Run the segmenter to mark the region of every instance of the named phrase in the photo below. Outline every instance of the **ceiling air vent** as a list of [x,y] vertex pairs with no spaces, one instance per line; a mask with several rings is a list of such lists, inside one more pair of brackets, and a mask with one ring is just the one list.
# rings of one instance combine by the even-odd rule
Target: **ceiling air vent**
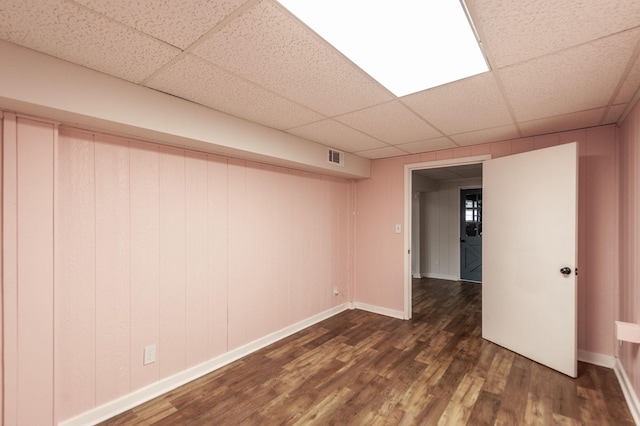
[[344,153],[340,151],[330,148],[328,150],[328,162],[336,165],[343,166],[344,166]]

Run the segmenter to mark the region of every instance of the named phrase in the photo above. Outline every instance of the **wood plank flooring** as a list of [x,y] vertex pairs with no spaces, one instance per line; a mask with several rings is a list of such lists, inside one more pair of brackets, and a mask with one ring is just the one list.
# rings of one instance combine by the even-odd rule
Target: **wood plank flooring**
[[402,321],[358,310],[344,312],[140,406],[115,417],[103,425],[466,425],[634,425],[614,371],[580,362],[578,379],[572,379],[481,339],[481,287],[477,284],[423,279],[413,281],[413,320]]

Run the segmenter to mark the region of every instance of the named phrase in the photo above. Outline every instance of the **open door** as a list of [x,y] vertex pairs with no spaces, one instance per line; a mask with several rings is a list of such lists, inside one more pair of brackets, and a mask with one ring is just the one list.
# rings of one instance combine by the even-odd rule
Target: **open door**
[[483,215],[483,291],[482,296],[483,338],[572,377],[577,375],[576,277],[577,247],[577,143],[571,143],[486,161],[483,170],[484,204]]

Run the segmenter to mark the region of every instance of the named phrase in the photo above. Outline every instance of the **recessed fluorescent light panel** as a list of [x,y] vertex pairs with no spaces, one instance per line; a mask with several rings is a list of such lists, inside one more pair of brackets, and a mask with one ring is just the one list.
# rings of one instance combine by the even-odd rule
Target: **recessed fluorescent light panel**
[[278,0],[282,5],[362,69],[397,96],[403,96],[488,71],[488,67],[462,3],[458,0]]

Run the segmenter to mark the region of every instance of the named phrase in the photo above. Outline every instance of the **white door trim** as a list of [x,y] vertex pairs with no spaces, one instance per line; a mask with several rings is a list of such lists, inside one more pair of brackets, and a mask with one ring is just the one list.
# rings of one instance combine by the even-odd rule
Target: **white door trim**
[[492,158],[490,154],[475,156],[432,161],[417,163],[405,164],[404,169],[404,269],[404,319],[410,319],[412,316],[412,306],[411,302],[412,296],[412,288],[411,253],[411,231],[412,211],[411,207],[412,199],[412,172],[416,170],[447,167],[481,163]]

